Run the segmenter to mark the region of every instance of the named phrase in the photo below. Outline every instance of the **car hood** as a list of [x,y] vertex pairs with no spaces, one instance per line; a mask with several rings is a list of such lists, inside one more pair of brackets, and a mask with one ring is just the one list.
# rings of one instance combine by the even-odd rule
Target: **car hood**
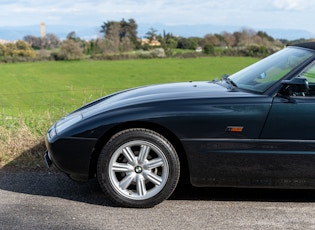
[[188,101],[193,100],[202,99],[211,100],[215,103],[222,102],[226,98],[226,102],[230,101],[229,99],[237,100],[240,98],[261,97],[263,95],[254,94],[240,91],[236,88],[231,88],[223,82],[207,82],[196,82],[174,83],[155,85],[141,87],[127,90],[115,93],[99,99],[88,104],[73,112],[56,122],[54,126],[59,133],[74,124],[79,122],[96,116],[101,113],[105,114],[108,112],[113,112],[121,110],[128,114],[135,108],[151,109],[157,106],[162,106],[162,105],[170,107],[176,110],[175,106]]
[[214,98],[239,97],[249,97],[254,94],[243,92],[227,87],[222,83],[218,82],[208,82],[204,81],[202,82],[193,82],[173,83],[154,85],[141,87],[119,92],[100,99],[89,104],[76,111],[77,112],[81,112],[83,117],[85,117],[97,113],[129,106],[133,106],[147,103],[163,101],[172,101],[189,99]]

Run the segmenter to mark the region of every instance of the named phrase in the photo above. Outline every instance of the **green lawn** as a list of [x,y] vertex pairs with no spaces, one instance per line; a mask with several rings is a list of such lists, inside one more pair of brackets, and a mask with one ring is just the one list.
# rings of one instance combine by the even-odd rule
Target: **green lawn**
[[66,62],[50,62],[3,64],[0,65],[0,121],[2,125],[6,122],[13,121],[17,118],[26,120],[27,124],[38,129],[46,128],[49,123],[78,107],[101,96],[120,90],[136,86],[169,82],[197,80],[211,80],[226,74],[234,73],[240,69],[257,61],[257,59],[240,57],[212,57],[210,58],[184,59],[159,59],[137,60],[109,61],[88,61]]

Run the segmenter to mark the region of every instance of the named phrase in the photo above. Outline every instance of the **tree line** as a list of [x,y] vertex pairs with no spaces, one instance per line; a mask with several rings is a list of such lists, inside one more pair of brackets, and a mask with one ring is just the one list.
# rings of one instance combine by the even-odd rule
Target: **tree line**
[[14,43],[0,44],[0,61],[4,62],[17,61],[52,60],[77,60],[89,58],[94,59],[118,59],[137,58],[174,57],[196,57],[212,55],[213,56],[243,56],[264,57],[282,48],[286,45],[310,40],[301,39],[293,41],[282,39],[275,39],[263,31],[257,31],[245,28],[239,31],[233,33],[227,32],[223,32],[219,34],[207,34],[203,37],[185,37],[175,36],[169,32],[163,31],[160,34],[155,28],[150,28],[143,40],[138,37],[138,25],[134,19],[127,20],[123,19],[120,21],[108,21],[103,23],[100,27],[101,38],[89,40],[83,40],[73,31],[67,35],[66,39],[62,40],[53,34],[47,34],[44,38],[31,35],[26,35],[23,40]]

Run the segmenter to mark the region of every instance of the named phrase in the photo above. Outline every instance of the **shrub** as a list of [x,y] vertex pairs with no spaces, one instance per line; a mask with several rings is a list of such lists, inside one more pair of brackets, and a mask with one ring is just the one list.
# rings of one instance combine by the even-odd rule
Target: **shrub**
[[[61,46],[60,51],[55,58],[55,60],[79,60],[84,58],[84,55],[83,50],[80,46],[80,43],[77,42],[73,40],[67,40],[63,42]],[[52,55],[55,55],[56,53],[55,54]]]
[[209,55],[213,55],[214,56],[215,55],[215,51],[213,45],[209,44],[208,44],[204,46],[203,51],[205,54]]

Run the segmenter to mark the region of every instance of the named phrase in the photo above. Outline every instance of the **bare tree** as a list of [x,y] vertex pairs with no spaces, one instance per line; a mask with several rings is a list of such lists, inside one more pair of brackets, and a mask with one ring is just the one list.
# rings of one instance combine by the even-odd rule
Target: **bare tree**
[[209,44],[214,46],[218,46],[220,45],[220,41],[217,36],[216,36],[212,34],[207,34],[204,38],[204,45],[205,45]]
[[30,35],[25,36],[23,40],[30,44],[32,48],[37,49],[54,49],[59,47],[61,43],[59,38],[55,35],[50,33],[51,34],[48,34],[43,38]]
[[235,35],[228,32],[223,32],[222,35],[228,47],[232,47],[236,45],[236,41],[237,41],[235,36],[233,36]]

